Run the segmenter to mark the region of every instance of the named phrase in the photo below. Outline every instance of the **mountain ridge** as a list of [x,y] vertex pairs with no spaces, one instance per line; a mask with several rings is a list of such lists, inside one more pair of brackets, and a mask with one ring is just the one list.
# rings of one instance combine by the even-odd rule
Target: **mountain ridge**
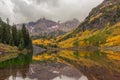
[[73,37],[77,34],[81,32],[84,32],[86,30],[92,30],[96,31],[102,28],[103,28],[108,24],[111,26],[120,21],[120,13],[119,15],[120,11],[120,5],[119,7],[120,3],[120,0],[115,0],[117,1],[111,0],[104,0],[101,4],[94,8],[93,8],[89,14],[81,24],[74,30],[70,33],[65,36],[61,39],[58,40],[58,42],[64,40],[65,40],[73,36]]
[[[33,36],[38,36],[36,35],[45,36],[49,36],[53,35],[54,36],[63,34],[72,30],[76,28],[77,28],[77,27],[79,24],[80,23],[79,20],[75,19],[75,18],[71,20],[65,21],[67,22],[63,22],[61,23],[60,21],[56,22],[45,18],[40,18],[40,19],[34,22],[33,21],[31,22],[25,23],[26,26],[29,31],[30,35]],[[17,28],[20,29],[22,25],[23,24],[17,24]]]
[[73,47],[91,46],[102,47],[119,46],[120,42],[119,39],[120,39],[119,35],[120,36],[119,30],[120,30],[120,0],[115,0],[117,1],[111,0],[104,0],[101,4],[96,7],[92,9],[88,16],[76,29],[62,36],[57,37],[56,43],[57,42],[59,46],[60,47],[64,48]]
[[119,12],[120,6],[119,8],[120,2],[120,0],[115,0],[117,1],[111,0],[104,0],[103,3],[102,3],[96,7],[92,9],[91,13],[90,11],[88,18],[87,16],[83,23],[79,25],[79,26],[76,30],[76,32],[83,31],[87,30],[85,29],[98,28],[99,29],[105,26],[105,23],[111,22],[109,23],[112,25],[116,24],[115,23],[120,21],[120,20],[119,16],[120,18]]

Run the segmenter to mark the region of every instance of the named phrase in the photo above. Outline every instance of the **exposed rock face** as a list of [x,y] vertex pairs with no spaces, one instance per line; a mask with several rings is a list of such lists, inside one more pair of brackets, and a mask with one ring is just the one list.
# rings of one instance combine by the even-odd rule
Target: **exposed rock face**
[[74,20],[70,20],[60,24],[59,27],[60,25],[60,30],[67,32],[72,30],[78,27],[79,23],[80,22],[76,19],[72,19]]
[[82,24],[80,24],[78,28],[74,31],[75,33],[86,30],[87,29],[98,29],[103,28],[106,24],[110,23],[108,24],[112,25],[120,21],[120,0],[104,0],[103,3],[102,3],[95,8],[93,9],[92,10],[89,15]]
[[96,31],[100,29],[106,27],[104,26],[108,26],[108,27],[113,25],[119,22],[120,22],[120,0],[104,0],[101,4],[96,7],[92,9],[88,16],[74,31],[69,34],[68,34],[61,39],[57,41],[62,41],[75,36],[77,34],[81,32],[85,32],[83,31],[88,30]]
[[[57,22],[43,18],[39,19],[38,21],[34,22],[32,22],[26,23],[26,26],[29,31],[31,36],[37,36],[35,35],[39,36],[37,35],[42,36],[54,36],[63,34],[74,29],[78,27],[79,23],[80,22],[76,19],[70,20],[62,23],[58,22]],[[18,24],[17,27],[19,29],[21,29],[22,24]]]

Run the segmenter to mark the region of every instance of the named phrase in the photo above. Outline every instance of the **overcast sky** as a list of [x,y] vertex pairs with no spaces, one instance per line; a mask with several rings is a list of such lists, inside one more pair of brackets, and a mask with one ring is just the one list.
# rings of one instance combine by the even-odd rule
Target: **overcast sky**
[[75,18],[79,19],[80,21],[84,20],[84,18],[88,15],[92,8],[93,8],[100,4],[103,0],[0,0],[0,17],[4,20],[8,17],[10,20],[12,24],[13,22],[17,24],[18,23],[22,23],[30,21],[36,21],[36,20],[44,17],[55,21],[59,21],[57,20],[64,21],[69,20]]

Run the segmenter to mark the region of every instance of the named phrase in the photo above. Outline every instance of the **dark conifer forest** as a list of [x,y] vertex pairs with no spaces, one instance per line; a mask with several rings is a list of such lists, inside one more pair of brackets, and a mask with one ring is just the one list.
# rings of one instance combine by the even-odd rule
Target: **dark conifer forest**
[[11,25],[13,26],[9,25],[9,22],[6,23],[1,20],[3,19],[0,19],[0,43],[6,44],[11,46],[15,46],[19,48],[19,50],[27,49],[32,50],[32,42],[30,38],[29,33],[24,24],[22,25],[22,29],[21,30],[17,30],[16,25]]

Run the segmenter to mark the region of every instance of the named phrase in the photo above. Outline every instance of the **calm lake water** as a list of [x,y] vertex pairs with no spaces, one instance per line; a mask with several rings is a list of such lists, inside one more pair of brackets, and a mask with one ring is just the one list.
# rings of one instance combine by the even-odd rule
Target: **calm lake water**
[[40,53],[36,55],[32,56],[30,53],[26,55],[22,54],[18,57],[17,58],[2,62],[0,62],[0,80],[120,80],[120,52],[106,51],[89,51],[85,50],[81,51],[74,51],[63,50],[59,51],[56,51]]

